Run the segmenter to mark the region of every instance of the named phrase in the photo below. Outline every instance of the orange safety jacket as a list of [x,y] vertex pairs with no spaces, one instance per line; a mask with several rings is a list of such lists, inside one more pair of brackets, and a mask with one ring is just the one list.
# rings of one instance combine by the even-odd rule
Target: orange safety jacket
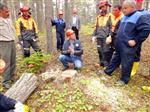
[[121,13],[120,16],[117,17],[117,19],[114,15],[113,17],[112,24],[112,32],[114,32],[116,27],[116,26],[120,20],[121,20],[124,15]]
[[113,21],[112,16],[114,16],[110,13],[107,14],[103,16],[102,15],[98,15],[96,18],[95,27],[93,35],[96,36],[97,34],[98,37],[102,37],[106,38],[111,32],[112,28],[112,19]]

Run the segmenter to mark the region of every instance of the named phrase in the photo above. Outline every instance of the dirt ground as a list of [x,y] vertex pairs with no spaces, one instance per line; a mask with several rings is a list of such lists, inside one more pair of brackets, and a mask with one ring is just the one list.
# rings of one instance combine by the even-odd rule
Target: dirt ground
[[[128,85],[121,87],[114,84],[119,78],[121,70],[117,69],[112,77],[108,79],[107,76],[99,75],[98,72],[101,68],[98,64],[99,61],[96,46],[96,44],[92,44],[91,41],[90,36],[86,35],[81,32],[80,35],[80,39],[83,46],[84,51],[83,58],[84,65],[82,69],[78,73],[77,77],[70,83],[64,83],[46,82],[42,81],[38,73],[40,83],[38,87],[34,92],[28,99],[26,103],[30,108],[30,112],[150,112],[150,92],[142,90],[142,86],[150,86],[150,55],[149,51],[150,45],[150,38],[144,43],[142,51],[142,57],[138,72],[135,76],[134,75]],[[57,72],[56,76],[61,74],[60,73],[63,68],[61,64],[58,59],[60,52],[55,51],[52,60],[50,60],[44,72],[50,72],[52,73]],[[41,44],[43,49],[45,49],[43,45]],[[43,43],[45,42],[40,41]]]

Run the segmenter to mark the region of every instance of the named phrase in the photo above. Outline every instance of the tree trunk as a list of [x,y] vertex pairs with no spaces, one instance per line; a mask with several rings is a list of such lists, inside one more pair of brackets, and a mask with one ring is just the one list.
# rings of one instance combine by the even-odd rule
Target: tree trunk
[[70,28],[70,24],[71,20],[70,22],[71,18],[71,13],[70,0],[65,0],[65,17],[66,25],[66,29]]
[[16,83],[4,94],[7,96],[23,103],[25,102],[32,92],[36,89],[37,85],[37,77],[30,73],[24,73]]
[[51,53],[53,50],[53,42],[52,33],[52,29],[51,20],[50,22],[53,13],[52,10],[53,6],[52,5],[52,0],[45,0],[45,22],[46,26],[47,38],[47,53]]
[[38,27],[40,32],[43,32],[43,19],[44,21],[43,17],[44,19],[43,14],[43,10],[42,12],[43,7],[42,0],[38,0],[37,3],[37,9],[36,7],[37,11],[37,19]]

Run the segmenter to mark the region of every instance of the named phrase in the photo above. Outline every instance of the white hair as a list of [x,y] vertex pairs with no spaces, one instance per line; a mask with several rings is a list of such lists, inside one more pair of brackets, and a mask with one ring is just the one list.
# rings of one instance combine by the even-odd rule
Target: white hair
[[123,2],[123,6],[126,5],[130,6],[136,9],[136,4],[135,0],[126,0]]

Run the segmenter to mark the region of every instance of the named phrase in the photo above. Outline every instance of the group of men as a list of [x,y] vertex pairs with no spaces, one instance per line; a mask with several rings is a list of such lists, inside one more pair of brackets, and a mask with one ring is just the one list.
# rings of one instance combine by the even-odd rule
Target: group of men
[[80,18],[77,14],[77,10],[75,7],[72,12],[73,15],[72,16],[71,23],[69,27],[70,27],[66,32],[66,40],[65,37],[65,32],[66,24],[64,19],[63,18],[63,12],[61,11],[58,12],[58,16],[55,20],[51,19],[51,24],[56,26],[56,30],[57,46],[57,50],[60,51],[61,51],[61,56],[60,54],[59,59],[62,63],[64,67],[63,70],[65,70],[69,69],[70,65],[69,63],[73,63],[74,65],[74,69],[78,70],[82,68],[83,62],[81,56],[83,54],[83,50],[79,39],[80,23]]
[[[150,13],[141,9],[142,0],[124,0],[122,8],[117,4],[113,9],[113,15],[110,13],[108,13],[108,7],[112,7],[106,0],[102,0],[98,5],[100,12],[96,19],[95,30],[93,34],[94,35],[93,40],[97,39],[97,47],[100,61],[100,65],[104,67],[104,70],[100,71],[100,74],[105,74],[111,76],[115,69],[121,65],[122,70],[122,74],[120,80],[116,83],[123,85],[128,83],[131,77],[132,72],[132,68],[136,69],[135,65],[140,61],[140,57],[141,47],[143,42],[148,36],[150,32]],[[77,15],[77,9],[74,9],[73,12],[71,28],[66,31],[66,40],[65,37],[65,29],[66,25],[64,20],[62,11],[59,12],[57,19],[51,21],[52,25],[56,25],[57,50],[61,50],[61,56],[60,54],[59,59],[62,63],[64,67],[63,71],[69,69],[69,63],[74,63],[74,70],[79,70],[83,66],[83,62],[81,57],[83,53],[83,51],[79,37],[80,23],[80,19]],[[10,83],[15,72],[16,62],[15,35],[14,37],[15,32],[14,28],[9,17],[9,10],[6,5],[0,4],[0,56],[6,63],[5,71],[3,72],[4,76],[3,86],[6,88],[10,88]],[[24,7],[19,10],[21,11],[20,16],[16,22],[16,32],[20,43],[23,49],[23,53],[24,57],[30,57],[30,46],[37,52],[42,52],[37,43],[38,34],[37,36],[38,31],[36,23],[31,16],[30,9],[29,7]],[[0,110],[3,110],[5,112],[14,112],[18,109],[25,109],[24,105],[14,100],[7,97],[0,93]],[[133,70],[133,74],[137,71]]]
[[121,10],[121,6],[118,5],[114,7],[113,11],[113,15],[109,13],[108,14],[108,7],[112,6],[105,0],[102,0],[98,5],[98,6],[100,10],[100,14],[97,16],[93,40],[97,39],[97,47],[100,61],[100,65],[104,67],[104,70],[100,70],[99,72],[100,74],[104,74],[108,76],[112,76],[112,74],[115,70],[117,68],[121,65],[121,75],[120,80],[119,80],[115,83],[119,85],[124,85],[128,83],[131,77],[132,74],[133,76],[136,72],[138,64],[140,60],[140,55],[142,44],[148,36],[150,32],[150,12],[142,10],[142,4],[143,0],[125,0],[123,3],[122,8],[122,12]]
[[[0,56],[1,62],[3,62],[5,66],[4,67],[6,68],[0,68],[1,72],[0,73],[4,75],[3,86],[4,87],[8,89],[11,85],[12,80],[14,82],[13,77],[15,73],[16,65],[16,58],[15,37],[15,33],[16,33],[17,37],[18,37],[19,43],[22,47],[23,54],[24,58],[29,57],[30,55],[30,47],[31,47],[37,52],[41,52],[41,50],[37,43],[38,34],[38,30],[37,25],[35,21],[31,16],[30,8],[25,6],[21,8],[20,9],[19,16],[16,22],[16,24],[15,28],[14,27],[10,18],[8,17],[10,16],[8,7],[5,5],[0,3]],[[82,66],[82,61],[81,56],[83,52],[79,38],[80,23],[80,19],[77,15],[77,9],[73,9],[73,14],[71,28],[66,31],[66,35],[67,37],[65,40],[65,26],[66,28],[65,22],[62,17],[63,17],[63,15],[62,11],[59,12],[58,17],[57,19],[53,20],[51,20],[52,25],[56,25],[57,49],[61,51],[61,54],[59,58],[62,63],[64,66],[64,70],[65,70],[69,68],[69,63],[73,63],[76,70],[80,69]],[[28,112],[28,107],[17,101],[7,97],[1,93],[0,94],[0,111],[5,112]],[[16,32],[15,31],[16,27]]]

